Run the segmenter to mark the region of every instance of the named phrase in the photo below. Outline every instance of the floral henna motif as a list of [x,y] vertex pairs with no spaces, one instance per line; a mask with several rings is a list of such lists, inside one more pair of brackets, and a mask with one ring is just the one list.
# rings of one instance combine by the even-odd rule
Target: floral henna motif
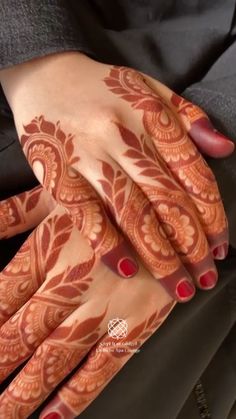
[[[81,413],[100,393],[109,382],[113,378],[129,359],[133,355],[134,351],[140,348],[143,344],[158,328],[162,323],[173,307],[173,303],[169,303],[160,310],[155,312],[132,330],[125,338],[119,339],[114,348],[112,345],[114,341],[111,337],[106,336],[99,341],[97,345],[93,348],[84,364],[61,389],[51,403],[47,406],[46,410],[43,414],[43,416],[51,411],[59,411],[68,419],[73,418]],[[108,348],[108,350],[103,350],[103,348]]]
[[[127,188],[127,177],[123,176],[118,169],[117,173],[107,162],[102,162],[102,168],[104,179],[100,180],[107,202],[111,211],[115,212],[115,217],[122,228],[128,235],[137,250],[152,271],[160,276],[167,276],[174,272],[178,267],[173,248],[169,245],[169,241],[186,262],[196,263],[204,259],[208,254],[208,245],[204,235],[200,233],[201,227],[195,213],[194,207],[188,199],[186,194],[179,186],[159,161],[155,149],[149,148],[143,136],[140,140],[130,131],[117,123],[122,138],[128,147],[125,156],[132,160],[139,171],[139,178],[148,176],[149,184],[139,181],[140,190],[134,183],[130,188]],[[160,225],[150,203],[151,202],[159,217]],[[145,197],[140,188],[144,191],[149,201]],[[127,190],[131,189],[127,197]]]
[[[139,110],[143,112],[143,126],[146,132],[153,140],[158,153],[164,160],[175,176],[178,181],[185,189],[195,205],[198,212],[198,216],[210,241],[216,236],[224,234],[227,230],[227,223],[215,178],[196,148],[188,138],[185,128],[179,123],[175,114],[169,105],[147,85],[145,79],[142,75],[131,69],[123,67],[114,67],[110,72],[109,76],[104,80],[106,84],[112,92],[130,103],[135,110]],[[179,112],[185,112],[193,123],[199,117],[200,108],[191,109],[185,103],[179,108]]]
[[[176,257],[175,253],[158,221],[150,203],[141,190],[118,170],[114,170],[110,164],[106,162],[102,162],[102,170],[104,177],[100,182],[102,186],[107,206],[117,222],[128,237],[141,257],[155,276],[155,277],[160,278],[167,276],[177,271],[180,267],[180,262]],[[152,229],[149,235],[145,234],[145,226],[148,222]]]

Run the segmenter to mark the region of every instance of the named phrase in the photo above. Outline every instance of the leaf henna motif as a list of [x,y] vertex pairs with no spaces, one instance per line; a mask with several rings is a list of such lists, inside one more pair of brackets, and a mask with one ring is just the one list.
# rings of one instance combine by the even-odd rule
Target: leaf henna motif
[[[138,348],[152,335],[163,322],[174,306],[173,301],[162,308],[160,312],[156,311],[148,316],[146,320],[132,329],[126,338],[121,339],[120,343],[116,345],[116,350],[109,350],[107,351],[99,350],[102,343],[104,347],[113,348],[108,343],[112,344],[112,338],[108,336],[104,337],[90,353],[87,360],[69,380],[58,392],[49,408],[53,410],[53,406],[60,406],[60,411],[66,417],[72,415],[79,415],[101,392],[110,381],[124,365]],[[122,351],[122,347],[128,349]],[[131,352],[129,348],[133,350]]]
[[127,178],[122,174],[120,170],[115,171],[109,163],[102,161],[102,170],[105,180],[102,179],[98,181],[101,184],[106,195],[106,204],[108,205],[109,209],[112,214],[116,215],[120,214],[125,202],[125,189],[127,182]]
[[[200,108],[191,104],[173,93],[170,103],[163,99],[162,96],[149,87],[143,75],[130,68],[122,67],[115,67],[111,69],[109,76],[103,79],[110,91],[131,103],[131,106],[135,109],[143,111],[143,126],[146,133],[153,139],[159,158],[161,157],[181,186],[187,191],[188,195],[194,204],[199,218],[210,241],[213,237],[226,234],[227,230],[227,223],[217,184],[213,174],[194,145],[189,139],[184,128],[177,118],[173,110],[173,104],[181,116],[186,116],[192,123],[201,117],[206,117]],[[145,172],[146,176],[153,176],[154,172]],[[129,99],[125,99],[128,94]]]
[[[88,241],[98,255],[102,255],[112,250],[120,241],[118,234],[108,221],[103,205],[96,192],[86,179],[80,174],[77,168],[77,164],[80,159],[75,153],[73,142],[75,137],[71,134],[66,135],[60,126],[60,122],[54,123],[48,121],[42,116],[33,119],[30,124],[24,126],[25,134],[21,136],[21,144],[28,160],[33,169],[40,172],[37,168],[41,167],[42,173],[38,175],[43,185],[53,196],[58,203],[67,209],[73,218],[74,222],[82,234]],[[54,263],[54,257],[56,257],[56,251],[48,262],[49,266]],[[112,173],[109,168],[105,168],[106,176],[111,177]],[[103,185],[108,188],[109,182]],[[45,235],[49,234],[45,230]]]
[[[50,272],[56,265],[63,247],[69,240],[74,227],[69,216],[66,213],[61,215],[57,214],[49,217],[32,236],[35,240],[27,243],[31,243],[32,249],[32,254],[39,265],[34,265],[29,257],[26,259],[27,254],[23,254],[22,260],[28,261],[27,272],[23,266],[24,275],[21,280],[19,269],[16,272],[18,281],[22,281],[19,286],[15,286],[13,295],[20,295],[15,300],[15,310],[21,307],[10,319],[9,312],[5,310],[8,316],[9,320],[4,323],[0,329],[0,354],[2,355],[0,363],[0,382],[4,379],[19,365],[31,355],[34,351],[49,334],[80,305],[81,297],[89,288],[93,280],[90,274],[95,262],[95,256],[93,252],[83,263],[78,262],[73,266],[66,266],[63,271],[50,277]],[[19,265],[19,255],[14,260],[13,266],[9,268],[10,273],[14,272],[13,267]],[[26,273],[29,284],[27,291],[23,286],[23,280],[25,287],[26,281]],[[29,299],[34,292],[33,297],[24,305],[26,298]],[[39,281],[43,282],[46,276],[46,280],[41,287]],[[9,353],[9,343],[12,347]],[[0,281],[0,288],[4,282]],[[40,281],[38,276],[40,272]]]
[[97,341],[101,333],[100,329],[100,325],[106,313],[106,309],[100,316],[88,319],[82,322],[75,321],[71,326],[59,326],[39,347],[29,362],[12,382],[0,398],[0,418],[3,411],[8,419],[7,412],[14,413],[14,418],[21,418],[26,417],[35,410],[35,409],[52,391],[61,381],[65,377],[74,369],[87,353],[92,345]]

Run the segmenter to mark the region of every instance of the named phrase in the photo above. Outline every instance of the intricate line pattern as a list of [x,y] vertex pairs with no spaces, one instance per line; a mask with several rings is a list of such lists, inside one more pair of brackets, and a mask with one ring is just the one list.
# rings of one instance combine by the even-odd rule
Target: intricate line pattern
[[[135,110],[139,110],[143,112],[143,126],[147,134],[152,138],[158,153],[162,158],[174,174],[179,183],[184,187],[195,206],[204,229],[208,235],[216,235],[225,230],[227,226],[224,212],[217,185],[214,176],[202,157],[189,139],[184,128],[178,121],[177,117],[166,102],[148,86],[143,76],[137,72],[131,69],[123,67],[116,67],[111,70],[109,75],[105,80],[106,84],[112,92],[130,103]],[[185,112],[190,117],[192,122],[203,115],[199,108],[187,105],[183,99],[183,106],[179,104],[180,108],[180,112]],[[175,96],[173,93],[173,99],[175,102]]]

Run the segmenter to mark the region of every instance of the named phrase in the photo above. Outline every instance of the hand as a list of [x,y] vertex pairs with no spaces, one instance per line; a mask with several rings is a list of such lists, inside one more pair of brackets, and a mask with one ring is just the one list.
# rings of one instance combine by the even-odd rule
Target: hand
[[[17,130],[26,156],[40,182],[52,195],[57,202],[68,210],[83,236],[93,243],[86,233],[86,226],[92,214],[90,206],[84,210],[81,198],[86,187],[85,178],[96,189],[106,205],[113,219],[130,241],[148,269],[168,290],[171,296],[179,301],[188,301],[194,294],[191,277],[201,289],[211,289],[217,282],[217,273],[212,254],[217,259],[223,259],[227,253],[228,241],[227,221],[214,176],[191,140],[195,141],[202,149],[215,156],[231,154],[234,145],[214,130],[205,114],[197,107],[180,98],[164,86],[147,76],[125,67],[114,67],[98,63],[79,53],[64,53],[29,62],[1,72],[0,79],[14,114]],[[86,202],[91,198],[86,195]]]
[[[174,306],[174,302],[160,284],[140,265],[139,273],[133,278],[120,278],[106,267],[96,256],[94,250],[82,236],[70,217],[63,208],[50,201],[50,195],[40,188],[36,188],[31,192],[22,194],[0,203],[1,223],[2,235],[9,237],[37,224],[40,219],[44,219],[29,237],[18,253],[0,275],[0,378],[1,382],[24,361],[29,360],[0,397],[0,417],[6,419],[25,419],[37,408],[69,373],[80,364],[79,368],[67,382],[60,387],[56,395],[41,414],[39,418],[46,418],[49,413],[56,412],[59,418],[73,418],[80,414],[96,397],[143,343],[163,322]],[[122,320],[128,331],[118,339],[112,336],[119,336]],[[108,322],[112,330],[108,333]],[[44,218],[50,209],[52,213]]]

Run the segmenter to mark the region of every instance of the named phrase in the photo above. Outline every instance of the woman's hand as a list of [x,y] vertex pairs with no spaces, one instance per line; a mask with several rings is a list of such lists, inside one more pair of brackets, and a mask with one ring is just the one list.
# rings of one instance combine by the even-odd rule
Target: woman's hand
[[[121,278],[107,268],[96,254],[94,250],[82,236],[69,214],[61,206],[55,206],[48,193],[39,188],[0,203],[1,225],[1,236],[8,237],[32,227],[45,217],[48,211],[52,211],[33,232],[13,259],[0,275],[0,378],[1,382],[24,361],[29,360],[0,397],[0,417],[6,419],[24,419],[29,416],[69,373],[81,363],[79,368],[67,382],[60,387],[56,395],[40,416],[42,419],[55,412],[54,418],[73,418],[80,414],[97,396],[134,353],[163,322],[174,306],[174,302],[161,285],[141,265],[138,274],[133,278]],[[97,220],[93,219],[90,228],[94,235],[98,234]]]
[[227,222],[214,176],[191,140],[195,141],[202,151],[214,156],[231,154],[234,145],[214,130],[205,114],[197,107],[180,98],[164,86],[147,76],[125,67],[114,67],[96,62],[79,53],[64,53],[29,62],[1,72],[0,79],[13,112],[18,133],[26,156],[41,184],[48,190],[55,200],[67,210],[83,235],[93,247],[93,240],[86,234],[86,227],[92,217],[96,217],[92,205],[84,207],[83,202],[93,201],[88,195],[86,179],[96,189],[116,223],[130,241],[148,269],[168,290],[171,296],[179,301],[189,300],[194,294],[191,277],[201,289],[210,289],[216,285],[217,273],[213,258],[222,259],[226,256],[228,244]]

